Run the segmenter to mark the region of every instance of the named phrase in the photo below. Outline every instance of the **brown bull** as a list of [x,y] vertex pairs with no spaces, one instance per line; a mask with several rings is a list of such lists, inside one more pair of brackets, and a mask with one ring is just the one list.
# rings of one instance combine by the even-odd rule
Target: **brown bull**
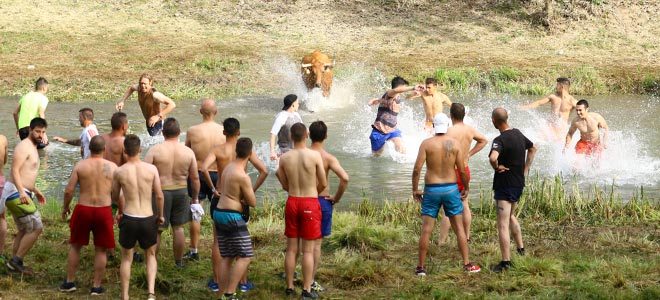
[[328,97],[332,84],[333,76],[333,72],[332,70],[334,63],[329,57],[318,50],[317,50],[303,57],[301,65],[302,78],[308,90],[312,90],[313,88],[318,87],[322,89],[323,95],[324,97]]

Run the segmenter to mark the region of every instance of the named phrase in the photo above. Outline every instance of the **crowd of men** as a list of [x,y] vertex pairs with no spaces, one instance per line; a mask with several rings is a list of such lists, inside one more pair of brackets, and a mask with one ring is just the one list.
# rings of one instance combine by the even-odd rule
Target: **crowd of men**
[[[256,192],[268,176],[267,168],[253,150],[252,139],[240,136],[240,121],[230,117],[219,124],[215,121],[218,111],[213,99],[204,99],[200,106],[202,122],[189,128],[183,145],[179,140],[181,129],[178,120],[167,116],[175,107],[174,101],[154,89],[152,77],[143,73],[137,85],[130,86],[111,118],[111,132],[100,135],[94,123],[94,111],[86,107],[79,111],[80,125],[83,129],[79,138],[53,137],[55,141],[79,146],[82,159],[74,167],[64,193],[62,219],[69,219],[70,233],[66,279],[59,288],[68,293],[77,289],[75,282],[82,247],[89,244],[89,233],[93,233],[95,252],[93,282],[90,295],[104,294],[102,283],[108,258],[115,254],[114,224],[118,224],[121,253],[120,277],[121,299],[128,299],[132,262],[139,257],[136,245],[143,249],[146,266],[148,298],[155,299],[155,282],[162,231],[172,228],[174,265],[184,269],[186,260],[199,260],[200,222],[205,212],[200,201],[209,200],[214,233],[211,259],[213,275],[208,287],[225,299],[237,299],[237,290],[245,292],[255,287],[246,274],[254,251],[248,228],[250,208],[257,205]],[[463,123],[466,111],[461,103],[453,103],[437,89],[437,80],[428,78],[425,85],[410,86],[402,77],[395,77],[389,90],[380,98],[370,100],[368,105],[379,105],[370,137],[372,151],[378,156],[389,139],[398,151],[405,151],[396,125],[402,94],[412,92],[406,99],[422,98],[425,112],[424,126],[431,136],[420,145],[412,176],[412,195],[421,204],[422,226],[416,275],[426,276],[425,260],[431,233],[443,207],[439,243],[447,241],[449,226],[454,229],[465,272],[479,272],[482,268],[469,259],[470,224],[472,217],[469,207],[470,176],[469,159],[487,145],[488,139],[474,128]],[[295,95],[287,95],[270,131],[270,159],[280,161],[275,175],[288,195],[285,210],[286,253],[284,263],[287,296],[297,295],[294,285],[296,263],[300,257],[302,268],[302,299],[315,299],[323,288],[315,279],[321,256],[322,239],[331,234],[333,206],[340,201],[348,186],[349,176],[336,158],[324,149],[329,129],[323,121],[315,121],[306,127],[297,111],[300,103]],[[4,255],[7,227],[5,209],[13,216],[17,229],[10,258],[2,256],[11,271],[29,274],[33,271],[24,264],[24,259],[43,231],[43,223],[33,197],[43,204],[47,199],[35,185],[40,161],[38,150],[48,145],[46,118],[48,81],[38,78],[34,91],[21,98],[13,115],[20,140],[14,149],[9,180],[5,180],[1,169],[7,161],[7,138],[0,134],[0,255]],[[494,172],[493,187],[497,208],[497,226],[502,259],[492,270],[499,273],[511,267],[510,238],[512,233],[518,254],[525,255],[520,225],[514,213],[536,152],[535,145],[519,131],[508,124],[508,111],[497,107],[491,114],[492,124],[501,134],[493,140],[488,158]],[[607,146],[607,125],[601,115],[589,112],[587,100],[575,101],[568,93],[569,80],[560,77],[557,81],[557,92],[528,106],[533,107],[546,103],[551,103],[551,125],[564,126],[573,107],[577,115],[569,127],[566,137],[566,147],[577,129],[582,134],[575,151],[594,156]],[[128,117],[121,110],[133,91],[137,94],[149,136],[162,134],[164,141],[150,148],[142,161],[140,137],[128,133]],[[329,193],[328,178],[331,171],[338,177],[339,183],[334,194]],[[246,171],[248,162],[260,173],[254,183]],[[190,249],[185,253],[185,224],[190,224]],[[423,190],[418,189],[423,165],[426,169]],[[77,187],[80,193],[75,208],[70,207]],[[442,113],[444,105],[449,106],[450,117]],[[599,129],[605,129],[604,138],[600,138]]]

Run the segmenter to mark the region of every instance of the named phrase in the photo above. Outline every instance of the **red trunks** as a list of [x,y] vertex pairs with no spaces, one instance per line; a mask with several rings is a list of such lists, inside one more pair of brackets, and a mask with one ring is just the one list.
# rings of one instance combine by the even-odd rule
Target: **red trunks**
[[602,149],[599,143],[594,143],[581,140],[579,141],[578,141],[575,147],[576,154],[584,154],[588,156],[591,155],[596,154],[596,155],[600,154],[601,151],[602,153]]
[[112,215],[112,210],[110,206],[102,207],[91,207],[78,204],[74,209],[69,224],[71,233],[69,242],[78,245],[89,245],[89,233],[92,232],[94,236],[94,245],[100,247],[108,249],[115,248],[115,243],[113,226],[114,222]]
[[[460,173],[458,169],[455,169],[456,174],[456,178],[457,182],[456,182],[458,186],[459,192],[461,192],[464,190],[464,186],[462,181],[461,178]],[[469,168],[470,167],[466,165],[465,168],[465,170],[467,174],[468,182],[471,180],[471,173]]]
[[322,214],[319,202],[317,197],[295,197],[289,196],[286,203],[285,212],[285,235],[289,238],[301,238],[307,240],[313,240],[321,238],[321,220]]

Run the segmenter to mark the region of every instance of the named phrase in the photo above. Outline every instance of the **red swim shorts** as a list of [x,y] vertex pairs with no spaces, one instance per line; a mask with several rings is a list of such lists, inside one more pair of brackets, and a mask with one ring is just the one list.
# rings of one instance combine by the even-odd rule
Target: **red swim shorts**
[[78,204],[74,209],[69,224],[71,233],[69,243],[79,245],[89,245],[89,233],[92,232],[94,237],[94,245],[100,247],[108,249],[115,248],[115,241],[114,236],[112,210],[110,206],[102,207],[96,207],[86,206]]
[[[458,169],[455,169],[456,174],[456,178],[457,182],[456,182],[458,186],[459,192],[461,192],[464,190],[464,186],[462,181],[461,178],[460,173]],[[470,167],[466,165],[465,168],[466,174],[467,172],[468,182],[471,180],[471,173],[469,168]]]
[[285,234],[287,238],[301,238],[307,240],[315,240],[321,238],[321,224],[322,214],[319,202],[317,197],[295,197],[289,196],[286,203],[285,212]]
[[576,143],[575,150],[576,154],[584,154],[588,156],[591,155],[595,154],[599,154],[603,150],[602,149],[599,143],[588,142],[586,141],[581,140]]

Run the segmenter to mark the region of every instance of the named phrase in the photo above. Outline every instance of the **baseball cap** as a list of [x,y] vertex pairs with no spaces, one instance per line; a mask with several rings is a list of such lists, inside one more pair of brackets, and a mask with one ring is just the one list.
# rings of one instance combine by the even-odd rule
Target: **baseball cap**
[[450,120],[445,113],[439,113],[434,116],[433,123],[435,133],[446,133],[450,124]]
[[284,104],[282,110],[286,110],[290,108],[295,101],[297,101],[297,96],[294,94],[289,94],[284,98],[283,103]]

